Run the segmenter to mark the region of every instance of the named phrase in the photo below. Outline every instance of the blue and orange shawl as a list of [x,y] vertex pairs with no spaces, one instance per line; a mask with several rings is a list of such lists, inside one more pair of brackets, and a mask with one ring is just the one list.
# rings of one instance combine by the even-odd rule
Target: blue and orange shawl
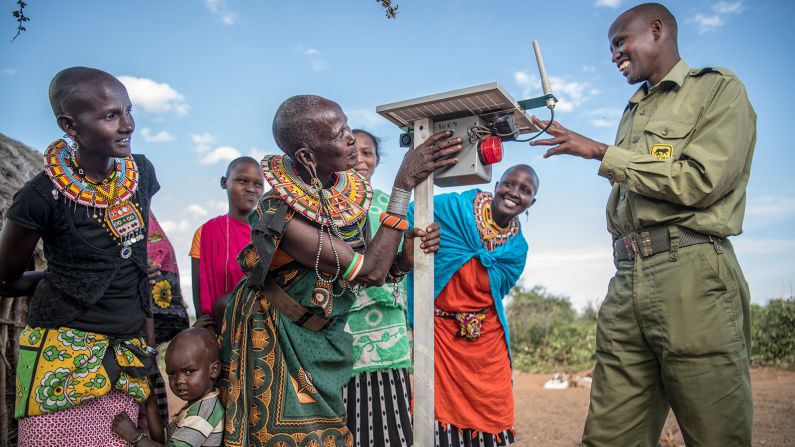
[[[527,257],[528,245],[521,232],[511,238],[504,244],[490,251],[482,245],[475,218],[474,202],[476,195],[482,191],[474,189],[459,193],[446,193],[434,197],[434,221],[441,226],[441,239],[438,253],[434,257],[434,300],[457,271],[472,258],[478,258],[488,273],[495,308],[500,322],[504,330],[507,345],[510,350],[510,334],[504,307],[502,301],[516,283],[524,270]],[[409,274],[407,283],[409,320],[413,326],[413,275]],[[413,223],[414,203],[411,203],[407,218]]]

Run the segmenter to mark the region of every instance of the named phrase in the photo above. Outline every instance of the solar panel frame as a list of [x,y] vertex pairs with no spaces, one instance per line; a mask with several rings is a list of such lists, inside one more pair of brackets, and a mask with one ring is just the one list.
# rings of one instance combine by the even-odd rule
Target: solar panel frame
[[416,120],[429,118],[435,121],[442,121],[467,116],[480,116],[500,111],[510,110],[514,112],[515,121],[522,129],[520,133],[525,133],[538,130],[535,126],[519,107],[518,103],[497,83],[493,82],[476,86],[435,94],[378,106],[376,112],[399,127],[411,127]]

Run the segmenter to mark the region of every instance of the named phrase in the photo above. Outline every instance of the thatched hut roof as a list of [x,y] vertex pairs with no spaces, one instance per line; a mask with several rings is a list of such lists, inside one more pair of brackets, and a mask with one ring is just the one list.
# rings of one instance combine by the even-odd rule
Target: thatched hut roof
[[[13,408],[13,397],[16,393],[15,384],[15,367],[19,349],[17,341],[27,313],[29,297],[18,297],[13,299],[0,299],[0,393],[4,394],[0,400],[3,406],[0,410],[0,445],[15,445],[17,429],[16,424],[9,409]],[[30,179],[43,169],[42,155],[22,143],[0,134],[0,231],[4,223],[6,212],[12,201],[14,194]],[[37,270],[42,270],[45,265],[40,241],[34,254],[33,259]]]
[[[4,223],[6,210],[10,205],[14,195],[26,182],[42,170],[44,166],[42,154],[22,143],[12,139],[0,132],[0,231]],[[40,244],[34,256],[38,270],[42,265],[43,258]]]
[[[1,133],[0,134],[0,216],[4,217],[5,212],[10,205],[14,194],[20,188],[30,179],[43,169],[43,163],[42,154],[36,151],[22,143],[12,139]],[[0,220],[0,229],[3,223]]]

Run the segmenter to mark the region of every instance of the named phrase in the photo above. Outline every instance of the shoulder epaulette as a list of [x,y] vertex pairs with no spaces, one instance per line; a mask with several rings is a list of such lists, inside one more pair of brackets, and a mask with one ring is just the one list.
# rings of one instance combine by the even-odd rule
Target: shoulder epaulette
[[721,67],[703,67],[701,68],[695,68],[690,70],[689,74],[692,76],[701,76],[705,74],[712,73],[717,73],[729,77],[736,77],[736,75],[731,71],[725,68]]

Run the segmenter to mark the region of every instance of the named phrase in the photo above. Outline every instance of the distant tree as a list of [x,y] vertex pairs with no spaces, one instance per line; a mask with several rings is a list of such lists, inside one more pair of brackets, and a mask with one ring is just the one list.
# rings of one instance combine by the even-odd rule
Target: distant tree
[[24,9],[28,4],[22,0],[17,0],[17,9],[13,10],[12,14],[16,19],[18,23],[17,32],[11,40],[11,42],[15,41],[20,34],[26,30],[24,23],[30,20],[24,13]]
[[795,365],[795,297],[771,299],[766,306],[752,304],[751,309],[752,333],[752,360],[755,365]]
[[[24,23],[30,20],[24,13],[24,8],[29,5],[22,0],[17,0],[17,8],[11,12],[18,22],[17,31],[11,41],[14,42],[19,35],[26,30]],[[393,4],[391,0],[375,0],[384,8],[387,19],[392,19],[396,18],[398,11],[398,4]]]
[[507,310],[507,317],[511,335],[511,347],[514,366],[525,371],[536,372],[547,372],[565,370],[580,370],[592,367],[595,347],[595,308],[592,304],[579,316],[566,296],[553,295],[540,286],[536,286],[529,290],[519,287],[513,288]]
[[386,16],[388,18],[395,19],[398,12],[398,5],[392,5],[391,0],[375,0],[382,5],[385,10]]

